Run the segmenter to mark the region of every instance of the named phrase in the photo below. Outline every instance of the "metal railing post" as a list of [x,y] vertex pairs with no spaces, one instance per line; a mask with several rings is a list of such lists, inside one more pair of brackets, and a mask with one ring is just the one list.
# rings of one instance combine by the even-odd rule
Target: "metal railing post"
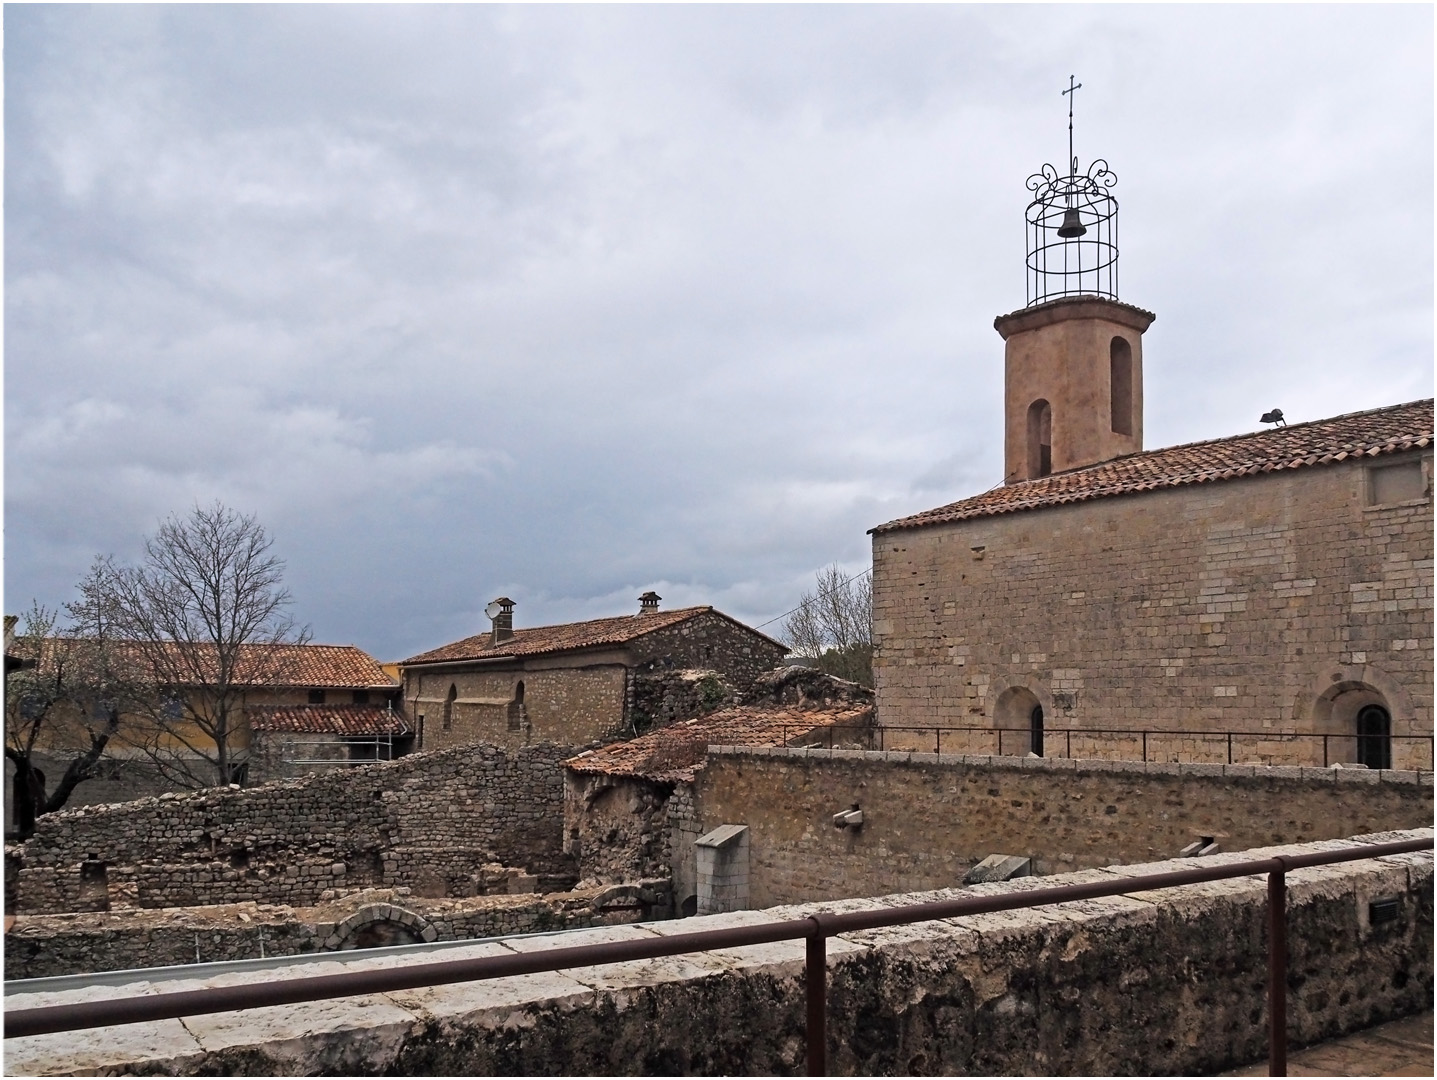
[[1227,764],[1231,765],[1233,763],[1232,748],[1232,732],[1227,732]]
[[806,939],[805,985],[806,989],[806,1071],[809,1076],[827,1076],[826,1047],[826,939],[818,916],[809,918],[815,925],[815,932]]
[[1329,767],[1329,744],[1328,742],[1329,736],[1325,734],[1323,736],[1323,767],[1325,768]]
[[1287,1013],[1286,1009],[1287,945],[1285,901],[1285,865],[1282,857],[1275,857],[1281,868],[1271,871],[1268,876],[1269,953],[1268,958],[1269,1066],[1269,1076],[1287,1076]]
[[1142,761],[1147,762],[1147,732],[1145,729],[1142,734],[1142,752],[1143,756]]

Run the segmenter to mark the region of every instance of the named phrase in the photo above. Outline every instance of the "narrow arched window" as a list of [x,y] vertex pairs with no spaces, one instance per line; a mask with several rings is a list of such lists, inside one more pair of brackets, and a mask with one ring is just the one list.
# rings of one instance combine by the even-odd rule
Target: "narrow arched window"
[[1116,335],[1110,343],[1110,378],[1111,430],[1116,434],[1130,435],[1134,434],[1133,397],[1133,361],[1131,344],[1124,338]]
[[457,698],[457,687],[452,683],[445,700],[442,722],[442,728],[447,731],[451,729],[454,708],[454,704]]
[[1039,399],[1030,404],[1027,419],[1028,465],[1028,478],[1035,478],[1049,475],[1052,471],[1052,422],[1051,407],[1045,399]]
[[1030,714],[1030,752],[1040,757],[1044,755],[1044,744],[1043,740],[1044,728],[1044,713],[1041,704],[1033,707]]
[[525,683],[521,680],[516,683],[514,697],[507,709],[507,726],[509,731],[518,731],[523,728],[525,717],[525,708],[524,704],[525,692]]
[[1371,769],[1391,769],[1391,721],[1389,711],[1378,705],[1367,705],[1359,711],[1356,718],[1357,750],[1357,761]]

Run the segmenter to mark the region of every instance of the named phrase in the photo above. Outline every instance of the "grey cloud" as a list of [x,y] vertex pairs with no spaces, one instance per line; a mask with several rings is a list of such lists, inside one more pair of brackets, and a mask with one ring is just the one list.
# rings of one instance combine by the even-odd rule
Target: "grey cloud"
[[628,610],[639,590],[656,586],[668,603],[710,602],[759,623],[788,608],[823,564],[863,565],[873,524],[985,489],[1001,476],[1002,347],[990,320],[1023,304],[1022,179],[1067,149],[1063,85],[1080,39],[1077,153],[1107,156],[1121,179],[1124,298],[1159,312],[1146,340],[1147,442],[1153,446],[1250,430],[1267,407],[1311,418],[1432,393],[1432,16],[1429,8],[851,7],[173,7],[16,7],[6,10],[6,606],[60,601],[97,550],[129,556],[161,515],[218,496],[261,514],[288,560],[300,616],[321,636],[396,658],[476,630],[484,602],[506,591],[527,624]]

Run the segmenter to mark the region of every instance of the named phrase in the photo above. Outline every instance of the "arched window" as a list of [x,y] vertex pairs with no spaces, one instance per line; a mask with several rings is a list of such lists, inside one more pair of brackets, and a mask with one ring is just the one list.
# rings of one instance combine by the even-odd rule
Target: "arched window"
[[1389,712],[1380,705],[1371,704],[1364,707],[1358,712],[1356,719],[1357,751],[1357,761],[1371,769],[1391,769],[1391,721]]
[[523,728],[525,717],[524,701],[525,689],[524,683],[521,679],[516,685],[514,697],[507,709],[507,726],[509,731],[518,731]]
[[1052,471],[1052,422],[1051,407],[1045,399],[1039,399],[1030,404],[1027,419],[1028,465],[1028,479],[1050,475]]
[[454,708],[454,704],[457,698],[457,689],[455,685],[451,684],[445,701],[442,722],[442,728],[447,731],[451,729]]
[[1124,338],[1116,335],[1110,343],[1110,378],[1111,430],[1116,434],[1132,435],[1134,431],[1133,400],[1133,361],[1131,344]]
[[1032,708],[1029,719],[1030,733],[1030,752],[1040,757],[1044,755],[1043,743],[1044,721],[1043,705],[1039,704]]

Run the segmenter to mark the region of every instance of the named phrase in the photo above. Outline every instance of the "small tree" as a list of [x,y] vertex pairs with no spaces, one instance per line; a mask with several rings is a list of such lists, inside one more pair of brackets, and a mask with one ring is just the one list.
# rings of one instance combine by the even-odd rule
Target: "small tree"
[[871,687],[873,683],[872,592],[872,571],[848,579],[836,563],[816,573],[816,592],[803,594],[799,605],[784,623],[783,637],[796,654],[814,659],[819,670]]
[[[71,622],[62,628],[57,613],[35,603],[29,610],[13,643],[7,643],[7,652],[20,660],[20,666],[6,673],[5,704],[5,755],[13,767],[11,825],[22,839],[33,835],[36,818],[64,807],[77,785],[96,776],[106,751],[120,728],[121,713],[131,696],[123,664],[117,660],[115,642],[99,612],[82,601],[66,606]],[[54,788],[47,788],[46,776],[36,761],[40,752],[70,759]]]
[[173,782],[198,788],[240,780],[235,743],[241,728],[244,694],[253,685],[285,685],[295,664],[295,647],[309,641],[309,629],[297,627],[289,614],[291,596],[283,586],[284,562],[271,552],[272,542],[256,519],[216,503],[207,508],[197,507],[183,518],[172,515],[145,544],[145,556],[139,566],[123,567],[106,558],[94,580],[93,602],[104,611],[133,654],[137,675],[147,683],[147,692],[135,697],[145,723],[137,726],[137,740],[164,776]]

